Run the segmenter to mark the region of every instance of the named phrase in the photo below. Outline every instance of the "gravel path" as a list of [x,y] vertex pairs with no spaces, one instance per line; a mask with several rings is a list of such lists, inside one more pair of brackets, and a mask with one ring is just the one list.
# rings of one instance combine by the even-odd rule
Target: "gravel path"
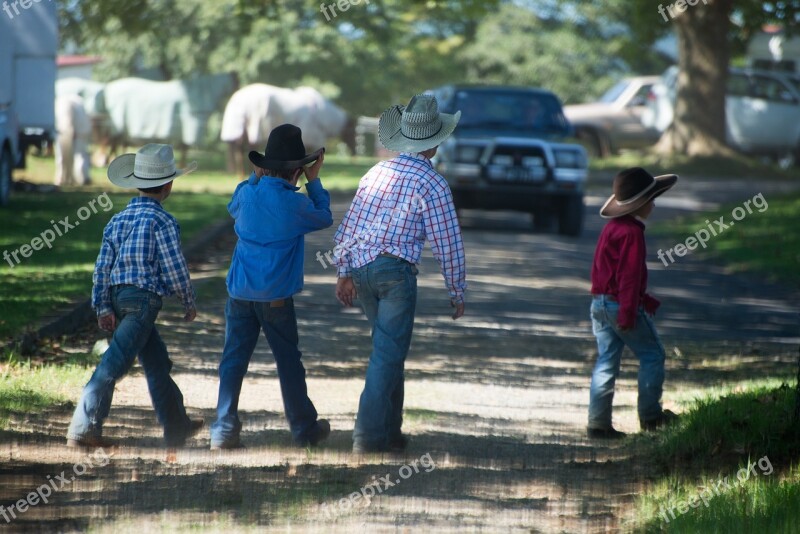
[[[405,456],[353,456],[350,452],[352,426],[369,350],[367,326],[361,310],[340,308],[333,295],[335,273],[316,262],[314,253],[329,251],[334,228],[310,236],[306,243],[306,287],[296,303],[310,395],[321,415],[330,418],[334,432],[324,448],[310,452],[291,448],[272,357],[263,338],[258,345],[241,398],[246,450],[211,454],[206,430],[185,449],[170,451],[160,448],[159,435],[140,368],[118,384],[106,434],[120,439],[107,465],[95,466],[7,525],[15,531],[172,531],[193,526],[209,532],[262,530],[327,532],[378,531],[616,532],[627,528],[632,502],[648,481],[649,466],[636,459],[630,443],[613,444],[590,442],[584,438],[589,379],[595,350],[588,314],[589,266],[602,221],[596,214],[605,193],[588,196],[586,232],[580,240],[533,232],[523,214],[465,212],[462,217],[468,257],[469,287],[466,317],[453,321],[440,273],[428,251],[420,268],[417,323],[406,370],[406,424],[413,441]],[[669,354],[665,405],[679,411],[678,395],[696,388],[762,376],[791,376],[797,339],[796,295],[752,277],[731,276],[698,253],[665,268],[654,251],[674,244],[650,240],[651,291],[664,302],[656,321]],[[161,314],[161,331],[176,363],[173,373],[192,413],[213,421],[217,387],[216,368],[223,341],[224,278],[233,241],[230,235],[218,242],[205,263],[193,266],[201,297],[197,322],[186,325],[173,304]],[[6,460],[0,472],[0,502],[9,505],[63,470],[69,475],[86,455],[61,446],[71,408],[65,405],[31,417],[17,417],[0,442],[0,452]],[[720,202],[740,202],[762,191],[766,198],[788,185],[740,182],[719,191],[720,182],[687,181],[659,201],[653,220],[667,220],[689,210],[707,210]],[[636,364],[632,357],[624,361],[615,401],[615,425],[623,431],[636,432]],[[350,507],[346,498],[382,477],[378,496]],[[336,222],[342,217],[348,200],[340,197],[333,208]]]

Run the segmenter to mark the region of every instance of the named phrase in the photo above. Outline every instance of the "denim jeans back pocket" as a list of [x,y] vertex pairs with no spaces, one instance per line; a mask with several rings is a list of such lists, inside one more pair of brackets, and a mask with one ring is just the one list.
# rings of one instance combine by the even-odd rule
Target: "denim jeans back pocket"
[[145,298],[127,298],[123,299],[119,299],[117,302],[116,310],[119,316],[123,318],[129,315],[133,315],[140,319],[144,319],[150,307],[149,304],[149,299]]
[[124,318],[127,316],[132,316],[142,321],[155,321],[162,305],[162,300],[160,296],[154,293],[149,292],[142,290],[137,291],[126,291],[122,292],[113,299],[114,303],[114,309],[120,318]]

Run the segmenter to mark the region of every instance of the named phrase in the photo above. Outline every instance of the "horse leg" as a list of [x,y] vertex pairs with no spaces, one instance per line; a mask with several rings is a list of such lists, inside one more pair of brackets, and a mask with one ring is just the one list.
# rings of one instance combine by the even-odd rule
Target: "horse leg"
[[180,164],[179,164],[181,168],[186,168],[187,162],[188,145],[182,143],[179,145],[180,157]]
[[230,174],[235,174],[237,171],[236,147],[236,143],[230,141],[226,143],[227,147],[226,158],[226,171]]

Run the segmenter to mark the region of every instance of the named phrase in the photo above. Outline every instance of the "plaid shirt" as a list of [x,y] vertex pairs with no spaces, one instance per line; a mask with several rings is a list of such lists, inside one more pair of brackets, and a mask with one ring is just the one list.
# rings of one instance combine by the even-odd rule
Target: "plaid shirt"
[[434,170],[429,159],[419,154],[403,153],[393,159],[378,163],[361,179],[357,193],[334,238],[337,245],[334,251],[339,277],[350,277],[352,268],[361,267],[373,261],[382,253],[392,254],[415,264],[419,263],[425,240],[429,240],[435,258],[440,265],[450,297],[457,303],[463,302],[466,285],[465,253],[450,189],[444,178]]
[[148,197],[136,197],[131,200],[126,208],[112,218],[105,228],[102,245],[95,266],[92,305],[99,316],[112,313],[111,296],[111,286],[129,284],[162,296],[178,295],[187,310],[194,307],[195,294],[191,284],[188,269],[181,249],[179,225],[173,216],[164,210],[160,203]]

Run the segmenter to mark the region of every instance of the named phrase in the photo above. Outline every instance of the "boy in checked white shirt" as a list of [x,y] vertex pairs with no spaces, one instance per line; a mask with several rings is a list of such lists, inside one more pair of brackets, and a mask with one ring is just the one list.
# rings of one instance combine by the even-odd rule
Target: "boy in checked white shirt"
[[154,324],[162,305],[162,297],[176,294],[184,305],[186,322],[194,320],[196,313],[194,301],[195,295],[181,248],[179,227],[175,218],[163,209],[162,202],[170,195],[173,179],[194,169],[176,170],[172,146],[148,143],[135,154],[125,154],[113,161],[108,169],[108,176],[112,183],[121,187],[138,189],[140,193],[124,210],[113,217],[104,230],[102,246],[95,266],[92,306],[97,311],[99,328],[113,333],[113,338],[82,394],[67,432],[67,445],[74,447],[108,447],[114,445],[102,435],[104,421],[108,416],[116,382],[127,373],[137,355],[145,373],[151,398],[168,447],[181,446],[203,426],[203,420],[190,420],[186,413],[181,392],[170,376],[172,365],[165,346]]
[[355,197],[335,236],[337,245],[334,251],[338,265],[337,300],[349,307],[358,296],[372,329],[373,349],[368,366],[353,436],[353,452],[400,452],[406,448],[409,439],[401,432],[404,395],[404,364],[411,342],[417,292],[417,267],[425,240],[429,241],[435,258],[441,267],[456,319],[464,314],[464,294],[466,287],[465,253],[451,192],[444,178],[434,170],[431,161],[439,146],[455,129],[461,114],[439,114],[436,98],[430,95],[417,95],[405,106],[393,106],[383,113],[379,122],[379,138],[386,149],[401,152],[397,157],[377,164],[362,179]]

